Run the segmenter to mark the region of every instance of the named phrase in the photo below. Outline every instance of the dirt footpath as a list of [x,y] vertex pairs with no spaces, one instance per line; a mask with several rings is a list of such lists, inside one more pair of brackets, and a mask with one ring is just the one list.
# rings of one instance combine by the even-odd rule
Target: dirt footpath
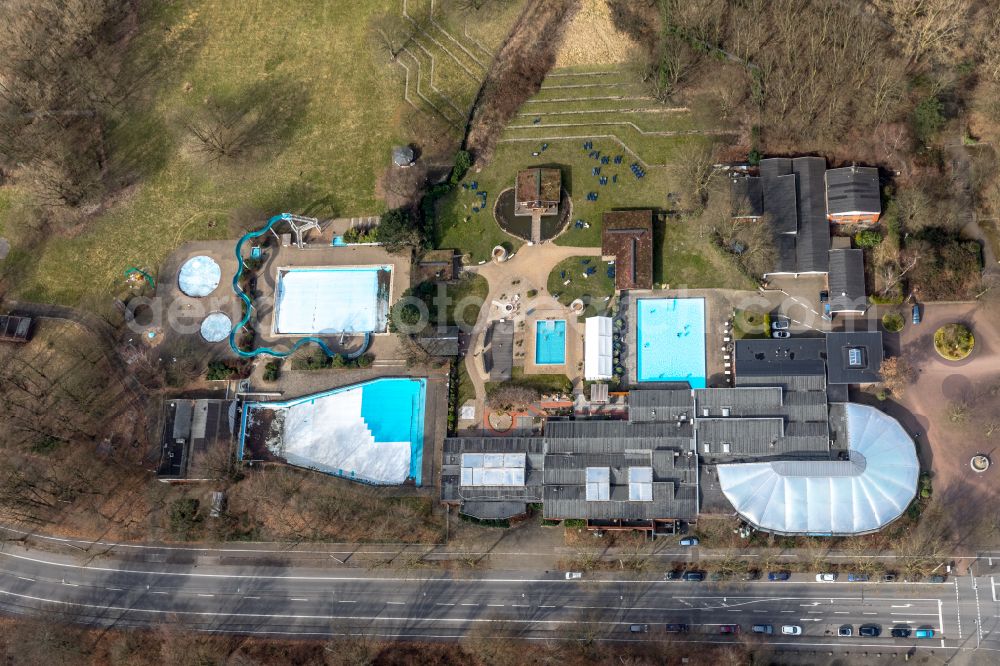
[[506,40],[495,57],[477,96],[466,137],[465,148],[472,153],[476,164],[480,167],[491,159],[497,140],[504,129],[524,102],[538,91],[545,77],[554,65],[568,23],[579,7],[579,0],[529,0]]

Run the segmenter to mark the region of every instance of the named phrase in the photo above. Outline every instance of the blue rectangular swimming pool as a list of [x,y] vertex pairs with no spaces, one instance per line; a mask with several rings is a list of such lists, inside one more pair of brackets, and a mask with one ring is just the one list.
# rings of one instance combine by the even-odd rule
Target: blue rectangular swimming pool
[[540,365],[557,365],[565,363],[566,335],[566,320],[538,320],[536,324],[535,364]]
[[705,302],[703,298],[665,298],[661,299],[637,299],[636,337],[637,381],[642,382],[688,382],[692,388],[706,388],[705,324]]

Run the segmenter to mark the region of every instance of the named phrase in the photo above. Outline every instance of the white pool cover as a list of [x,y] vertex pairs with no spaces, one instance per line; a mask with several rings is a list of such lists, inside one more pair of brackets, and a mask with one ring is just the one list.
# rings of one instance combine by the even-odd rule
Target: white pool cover
[[221,269],[217,262],[207,256],[194,256],[184,263],[180,270],[178,278],[179,286],[182,292],[191,297],[203,297],[209,295],[218,287],[221,277]]
[[356,478],[379,484],[401,484],[406,481],[410,469],[411,445],[410,441],[388,442],[377,442],[362,415],[363,387],[358,387],[289,406],[285,417],[281,451],[276,452],[292,464],[340,475],[351,471]]
[[386,324],[384,320],[387,308],[380,306],[378,292],[378,274],[382,267],[298,269],[279,272],[274,333],[289,335],[360,333],[385,330]]
[[209,342],[219,342],[227,338],[232,328],[232,322],[229,316],[221,312],[213,312],[204,319],[201,325],[201,334],[204,339]]
[[913,442],[895,419],[872,407],[847,402],[846,409],[850,461],[787,461],[718,465],[720,487],[727,498],[744,518],[762,530],[782,534],[842,535],[874,532],[901,515],[915,496],[919,472],[919,464]]

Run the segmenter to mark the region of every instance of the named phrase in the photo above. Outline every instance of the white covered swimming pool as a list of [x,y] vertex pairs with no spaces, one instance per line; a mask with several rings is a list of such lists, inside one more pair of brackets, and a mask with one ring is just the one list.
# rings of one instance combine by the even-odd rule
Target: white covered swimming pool
[[280,335],[332,335],[342,333],[355,333],[384,332],[387,328],[392,266],[374,266],[297,268],[278,269],[273,326],[274,333]]

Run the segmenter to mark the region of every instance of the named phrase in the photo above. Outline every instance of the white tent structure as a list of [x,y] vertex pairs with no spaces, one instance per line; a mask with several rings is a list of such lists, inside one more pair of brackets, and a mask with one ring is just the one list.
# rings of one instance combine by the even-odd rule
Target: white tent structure
[[873,532],[899,517],[915,496],[919,472],[919,464],[913,442],[895,419],[870,406],[846,403],[849,460],[801,461],[787,460],[755,463],[718,465],[717,469],[721,490],[742,517],[761,530],[778,534],[849,535]]
[[613,376],[613,353],[612,330],[612,319],[608,317],[595,317],[585,319],[585,379],[589,381],[598,380],[610,380]]

